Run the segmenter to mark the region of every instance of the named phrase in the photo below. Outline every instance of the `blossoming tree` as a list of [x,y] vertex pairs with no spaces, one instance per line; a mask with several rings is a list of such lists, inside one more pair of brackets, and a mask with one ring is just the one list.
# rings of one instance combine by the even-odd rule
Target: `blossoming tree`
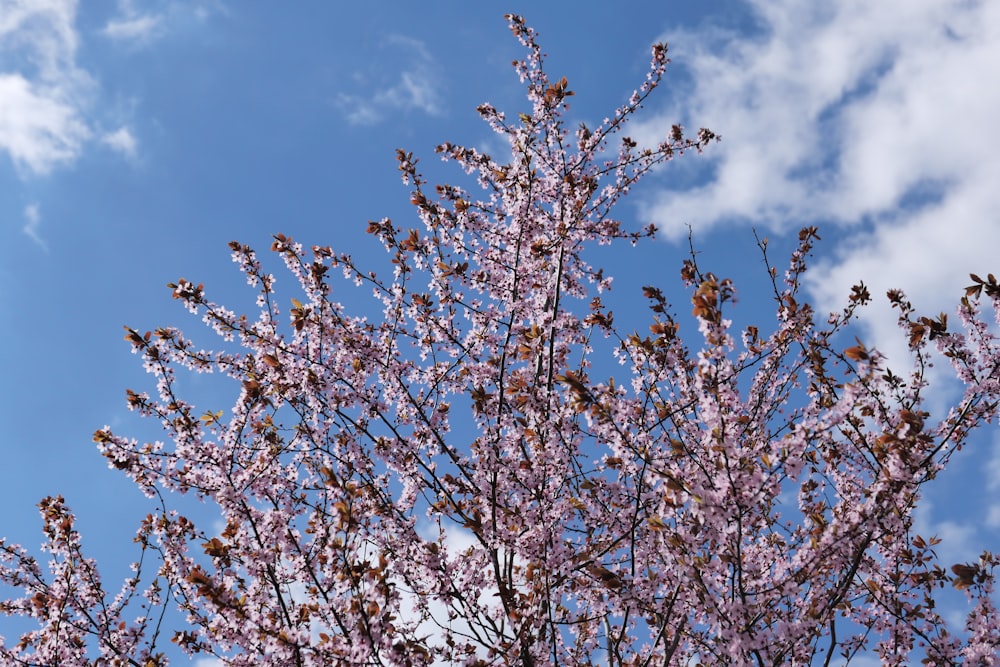
[[[103,428],[94,435],[102,453],[156,502],[135,538],[141,558],[120,591],[110,591],[82,550],[73,515],[61,497],[41,501],[47,566],[16,545],[0,542],[0,581],[17,592],[0,609],[36,623],[16,641],[0,642],[0,660],[9,665],[164,665],[166,644],[231,665],[552,665],[840,664],[873,652],[886,664],[998,664],[1000,621],[991,597],[995,556],[945,569],[935,558],[933,537],[913,533],[913,513],[922,492],[977,426],[995,420],[1000,393],[1000,346],[980,308],[1000,313],[1000,287],[994,277],[976,278],[958,307],[960,326],[917,315],[901,293],[890,292],[914,365],[901,374],[848,332],[870,293],[859,283],[840,312],[820,318],[799,292],[816,229],[804,229],[785,273],[768,264],[777,320],[737,331],[727,317],[735,287],[690,259],[681,267],[697,331],[674,312],[659,287],[644,288],[651,309],[648,333],[622,333],[604,302],[611,279],[587,261],[593,244],[640,242],[655,230],[629,231],[613,216],[614,206],[654,166],[716,139],[707,129],[690,138],[678,126],[656,147],[641,148],[623,133],[627,123],[660,81],[667,61],[665,44],[653,47],[650,75],[629,100],[597,128],[566,129],[567,82],[548,79],[533,31],[517,16],[509,24],[529,53],[517,66],[532,108],[514,120],[486,104],[478,111],[511,148],[507,161],[449,143],[437,150],[478,179],[479,191],[448,185],[429,190],[411,154],[399,151],[398,164],[421,223],[409,230],[386,219],[368,224],[391,257],[392,276],[381,277],[328,247],[305,248],[280,234],[271,246],[297,281],[296,296],[282,296],[251,248],[233,241],[233,257],[258,293],[259,313],[241,316],[210,300],[203,286],[179,279],[172,294],[225,340],[219,353],[199,349],[177,329],[128,330],[127,338],[157,381],[155,394],[128,391],[129,406],[163,424],[168,442],[138,442]],[[239,396],[232,405],[197,408],[178,394],[174,375],[180,368],[232,377]],[[950,362],[966,389],[947,413],[933,420],[923,404],[934,349]],[[382,315],[374,319],[351,314],[331,296],[337,274],[373,291]],[[951,629],[934,605],[939,589],[951,583],[970,598],[965,628]],[[169,508],[175,493],[193,494],[223,518],[201,525]]]

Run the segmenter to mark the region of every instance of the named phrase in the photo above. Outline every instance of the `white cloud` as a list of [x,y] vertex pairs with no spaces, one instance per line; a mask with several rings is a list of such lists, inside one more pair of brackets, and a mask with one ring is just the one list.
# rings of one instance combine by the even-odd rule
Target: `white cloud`
[[48,173],[55,166],[73,161],[81,152],[83,143],[91,134],[83,120],[80,108],[72,103],[58,87],[33,84],[18,74],[0,74],[0,99],[4,100],[0,112],[0,150],[5,150],[18,167],[40,174]]
[[111,149],[128,157],[135,157],[137,150],[137,141],[129,129],[124,126],[113,132],[105,133],[100,140]]
[[132,0],[117,0],[117,14],[108,20],[100,32],[107,38],[119,44],[131,47],[145,47],[160,38],[170,33],[185,32],[193,28],[200,27],[213,15],[226,15],[228,11],[222,0],[159,0],[155,2],[148,0],[137,3]]
[[[979,181],[982,174],[974,174],[957,183],[939,203],[929,205],[918,211],[888,214],[870,231],[862,232],[836,249],[832,258],[816,263],[807,283],[821,312],[836,310],[844,305],[849,286],[863,279],[876,300],[865,312],[863,320],[875,345],[893,361],[909,358],[905,336],[896,323],[898,313],[890,308],[884,295],[888,289],[903,289],[919,313],[934,316],[943,311],[956,323],[955,309],[972,272],[985,274],[998,268],[995,248],[1000,247],[1000,223],[993,212],[1000,210],[1000,190],[993,184]],[[935,373],[949,374],[947,361],[941,359]]]
[[[878,299],[890,288],[903,288],[921,311],[933,313],[954,308],[970,273],[996,270],[996,248],[1000,246],[1000,150],[1000,87],[993,85],[1000,73],[1000,3],[981,0],[837,0],[827,3],[803,3],[796,0],[747,0],[761,28],[751,36],[709,28],[666,35],[681,48],[674,56],[675,66],[690,68],[691,86],[664,114],[642,124],[635,138],[654,139],[679,118],[692,127],[707,126],[724,137],[700,158],[680,161],[674,169],[706,169],[712,173],[699,187],[664,191],[644,202],[644,214],[674,239],[683,238],[690,223],[697,236],[718,225],[752,225],[788,232],[806,224],[851,228],[852,241],[835,249],[832,259],[814,266],[809,284],[821,310],[840,310],[852,284],[863,279]],[[898,338],[894,316],[882,311],[866,321],[882,321],[877,342],[882,349]]]
[[26,1],[0,0],[0,60],[7,68],[0,71],[0,150],[7,153],[19,169],[40,174],[46,174],[58,165],[69,163],[78,157],[91,134],[86,122],[84,112],[90,96],[92,82],[88,74],[77,66],[75,60],[78,39],[74,28],[75,4],[72,0]]
[[1000,109],[1000,88],[986,84],[995,77],[1000,56],[1000,8],[994,3],[959,0],[894,0],[878,3],[850,0],[816,4],[784,0],[748,0],[763,25],[763,36],[749,37],[712,30],[679,35],[684,51],[675,60],[690,68],[694,86],[664,118],[645,125],[645,131],[661,134],[664,122],[683,115],[722,134],[725,140],[710,151],[716,177],[700,189],[666,193],[651,208],[670,233],[685,233],[688,222],[698,229],[738,217],[779,229],[799,225],[802,219],[831,219],[848,224],[897,206],[903,198],[927,183],[954,184],[987,169],[995,173],[998,160],[987,137],[997,137],[993,121]]
[[990,454],[984,469],[986,491],[985,495],[987,507],[985,524],[994,529],[1000,529],[1000,434],[995,434],[992,440]]
[[[80,40],[76,25],[76,0],[0,0],[0,153],[6,153],[22,175],[45,175],[57,168],[72,165],[95,140],[128,157],[135,157],[138,142],[131,130],[125,127],[105,132],[100,131],[102,110],[95,107],[99,90],[94,77],[78,65],[77,56]],[[121,17],[108,22],[103,31],[106,36],[135,43],[147,41],[159,31],[159,16],[137,14],[126,0],[118,3]]]
[[934,547],[940,563],[946,567],[955,563],[975,561],[981,552],[983,546],[980,540],[978,525],[971,521],[957,521],[949,519],[936,520],[938,514],[933,503],[925,497],[914,511],[914,532],[925,537],[934,536],[942,541]]
[[990,505],[986,515],[985,523],[989,528],[1000,529],[1000,503],[995,503]]
[[[422,521],[418,529],[424,539],[441,545],[445,554],[452,563],[480,545],[472,531],[453,525],[445,527]],[[425,618],[416,629],[416,634],[433,638],[432,642],[440,644],[443,627],[460,634],[472,634],[469,623],[461,617],[449,621],[449,605],[437,600],[425,601],[429,618]],[[409,623],[421,617],[419,602],[415,593],[402,583],[399,588],[401,595],[401,619]],[[483,604],[494,591],[484,589],[476,595],[478,604]],[[439,659],[435,664],[441,664]]]
[[831,663],[835,667],[846,667],[850,664],[850,667],[879,667],[883,664],[881,660],[876,654],[869,653],[853,656],[849,663],[843,658],[837,658]]
[[438,77],[435,61],[422,41],[400,36],[394,36],[385,41],[386,46],[403,52],[403,56],[394,58],[394,62],[407,62],[407,67],[388,76],[379,71],[374,75],[357,74],[356,78],[373,91],[361,94],[339,93],[336,97],[336,103],[350,124],[358,125],[374,125],[394,113],[413,110],[432,115],[442,115]]
[[40,234],[40,228],[41,218],[38,204],[34,203],[25,207],[24,211],[25,223],[21,230],[44,250],[48,250],[47,244]]
[[103,34],[111,39],[120,41],[147,42],[154,36],[161,23],[161,17],[156,15],[142,15],[140,16],[129,16],[125,18],[109,21],[102,30]]
[[5,52],[25,50],[23,59],[37,69],[43,77],[49,78],[72,66],[72,60],[77,44],[77,37],[73,25],[75,18],[76,0],[0,0],[0,44]]

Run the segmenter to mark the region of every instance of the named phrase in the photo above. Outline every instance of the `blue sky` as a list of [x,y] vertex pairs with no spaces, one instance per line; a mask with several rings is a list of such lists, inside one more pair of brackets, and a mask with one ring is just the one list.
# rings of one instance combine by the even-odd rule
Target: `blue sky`
[[[142,498],[96,454],[90,435],[105,424],[151,438],[156,432],[126,412],[124,389],[149,389],[149,381],[122,338],[124,324],[143,330],[174,324],[196,333],[201,325],[173,301],[164,285],[182,276],[206,284],[211,296],[235,308],[251,308],[253,299],[230,260],[226,242],[236,239],[265,251],[274,232],[381,261],[377,244],[364,233],[368,218],[413,219],[392,157],[398,146],[416,152],[431,178],[462,179],[437,163],[432,148],[445,140],[489,147],[493,137],[474,111],[483,101],[515,113],[525,105],[509,61],[523,54],[502,20],[504,12],[522,13],[539,32],[550,74],[569,78],[575,119],[600,120],[629,95],[644,74],[652,41],[669,40],[673,59],[665,86],[647,107],[632,136],[651,144],[675,122],[710,127],[724,138],[701,157],[686,157],[650,177],[621,209],[621,217],[637,225],[655,220],[664,239],[643,251],[643,261],[618,265],[622,288],[652,282],[674,291],[689,224],[707,265],[738,280],[745,296],[765,287],[752,227],[783,245],[804,224],[820,224],[823,239],[809,286],[820,310],[838,309],[852,284],[862,278],[878,296],[890,287],[903,287],[922,311],[952,310],[970,273],[998,272],[1000,240],[1000,3],[983,0],[831,0],[721,0],[709,3],[596,3],[403,2],[282,4],[181,0],[136,1],[0,0],[0,452],[0,534],[33,547],[40,540],[35,502],[60,492],[78,512],[86,545],[115,568],[131,560],[126,544],[145,509]],[[981,433],[932,493],[921,524],[946,540],[940,551],[950,562],[973,559],[983,548],[1000,548],[1000,440],[995,429]],[[903,352],[888,308],[875,308],[867,322],[869,339],[892,356]]]

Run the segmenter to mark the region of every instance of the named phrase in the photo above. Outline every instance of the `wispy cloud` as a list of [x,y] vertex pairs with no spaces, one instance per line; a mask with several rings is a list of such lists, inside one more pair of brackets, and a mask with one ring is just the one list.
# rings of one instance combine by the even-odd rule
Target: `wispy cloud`
[[21,230],[44,250],[48,250],[47,244],[40,234],[40,230],[41,218],[38,204],[33,203],[25,207],[24,211],[25,223]]
[[384,48],[396,52],[393,62],[406,63],[405,67],[388,72],[380,68],[368,73],[356,73],[355,78],[366,91],[362,93],[338,93],[336,103],[350,124],[359,125],[374,125],[391,115],[403,111],[416,111],[431,115],[442,115],[440,86],[436,63],[423,42],[402,36],[393,36],[385,41]]
[[107,20],[100,32],[104,37],[118,44],[131,48],[145,48],[167,35],[182,33],[203,25],[213,16],[229,14],[223,0],[144,0],[138,3],[133,0],[118,0],[116,14]]
[[137,150],[138,143],[132,132],[126,127],[122,127],[114,131],[106,133],[101,137],[101,142],[113,150],[127,157],[135,157]]
[[131,12],[124,17],[110,20],[101,31],[105,36],[117,41],[126,41],[136,43],[146,43],[153,38],[162,24],[162,17],[154,14],[137,15]]
[[53,0],[49,2],[0,2],[0,60],[6,67],[0,71],[0,98],[4,102],[0,112],[0,151],[6,152],[20,170],[38,174],[48,173],[58,165],[69,163],[78,157],[91,133],[84,116],[94,87],[91,77],[76,64],[77,36],[75,29],[75,3],[71,0]]

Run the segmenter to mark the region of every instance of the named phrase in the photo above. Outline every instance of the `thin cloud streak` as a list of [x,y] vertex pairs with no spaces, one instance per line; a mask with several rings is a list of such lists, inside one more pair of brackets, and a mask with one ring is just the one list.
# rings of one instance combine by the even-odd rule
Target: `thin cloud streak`
[[341,92],[336,95],[336,105],[351,125],[374,125],[399,112],[416,111],[433,116],[443,115],[437,65],[424,43],[418,40],[401,36],[394,36],[385,41],[387,45],[402,53],[395,61],[409,63],[406,67],[389,77],[381,73],[374,76],[359,74],[355,76],[364,86],[374,91],[365,93],[347,93]]
[[152,39],[161,25],[162,16],[154,15],[141,15],[109,21],[102,30],[102,34],[113,40],[145,43]]
[[126,0],[117,0],[117,14],[107,20],[100,32],[104,37],[120,46],[137,49],[146,48],[165,36],[188,32],[204,25],[212,16],[227,16],[229,12],[223,0],[161,0],[157,2]]
[[41,218],[38,203],[33,203],[25,207],[24,211],[25,223],[21,230],[44,251],[48,252],[48,246],[46,242],[42,237],[40,233]]

